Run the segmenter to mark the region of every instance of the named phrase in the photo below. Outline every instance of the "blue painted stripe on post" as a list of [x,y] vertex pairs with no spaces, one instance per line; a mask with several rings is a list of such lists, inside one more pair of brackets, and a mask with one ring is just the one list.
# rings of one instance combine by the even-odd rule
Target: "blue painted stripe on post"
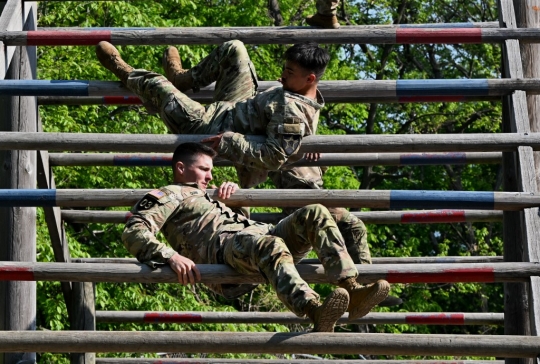
[[3,96],[89,96],[89,81],[52,80],[0,80],[0,95]]
[[407,208],[428,209],[479,209],[494,210],[494,192],[452,191],[420,191],[392,190],[390,193],[390,209],[403,209]]
[[56,190],[38,189],[0,189],[0,206],[5,207],[27,207],[50,206],[56,206]]
[[462,152],[452,152],[454,153],[434,154],[425,153],[419,154],[404,154],[400,155],[400,164],[405,165],[430,165],[453,164],[467,164],[466,153]]
[[397,80],[396,85],[396,94],[398,97],[413,96],[450,96],[454,95],[463,96],[489,96],[489,88],[487,79],[437,79],[433,80]]
[[474,23],[468,22],[464,22],[460,23],[444,23],[422,24],[401,24],[397,27],[402,28],[475,28],[475,27]]

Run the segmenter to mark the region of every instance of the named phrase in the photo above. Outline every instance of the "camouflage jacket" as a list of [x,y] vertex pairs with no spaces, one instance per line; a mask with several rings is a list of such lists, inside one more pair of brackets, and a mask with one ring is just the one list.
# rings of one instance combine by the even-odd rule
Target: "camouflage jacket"
[[[224,126],[224,133],[218,149],[219,155],[232,161],[237,169],[241,187],[245,188],[254,186],[266,180],[269,170],[278,170],[287,162],[294,162],[301,158],[301,155],[294,155],[298,152],[303,136],[315,135],[321,108],[325,105],[322,96],[317,90],[318,101],[314,100],[292,92],[286,91],[281,87],[274,87],[251,98],[241,102],[236,103],[232,109]],[[245,135],[266,135],[266,140],[262,143],[245,140]]]
[[[132,215],[127,222],[122,236],[122,240],[126,248],[141,262],[155,268],[166,263],[176,252],[190,259],[197,264],[209,264],[224,263],[218,259],[218,252],[221,246],[220,235],[224,233],[237,232],[249,226],[261,223],[249,220],[243,216],[235,213],[221,202],[212,200],[209,195],[198,188],[197,184],[185,184],[170,185],[148,193],[131,209]],[[232,298],[253,288],[250,284],[248,289],[237,290],[238,286],[246,289],[246,285],[207,285],[214,291],[228,298]],[[159,241],[156,237],[158,230],[162,232],[170,246]]]

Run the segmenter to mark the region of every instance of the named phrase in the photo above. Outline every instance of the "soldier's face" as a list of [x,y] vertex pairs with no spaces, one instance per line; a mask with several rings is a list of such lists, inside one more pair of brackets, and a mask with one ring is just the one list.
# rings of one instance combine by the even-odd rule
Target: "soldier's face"
[[175,182],[186,183],[197,183],[202,190],[206,190],[209,182],[212,180],[212,175],[213,161],[211,157],[203,154],[197,156],[195,160],[191,163],[178,162],[176,166],[175,175]]
[[305,94],[307,90],[311,87],[316,79],[314,74],[308,71],[295,62],[293,61],[286,61],[280,80],[285,90],[293,92],[300,94]]

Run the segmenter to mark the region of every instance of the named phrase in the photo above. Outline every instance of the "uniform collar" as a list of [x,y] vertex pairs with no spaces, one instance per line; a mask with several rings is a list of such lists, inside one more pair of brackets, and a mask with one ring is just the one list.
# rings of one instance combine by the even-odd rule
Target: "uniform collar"
[[318,110],[322,109],[324,106],[324,99],[322,95],[319,90],[318,88],[317,91],[317,100],[314,100],[305,96],[289,91],[285,90],[282,88],[283,91],[286,96],[292,98],[297,99],[309,105],[315,109]]

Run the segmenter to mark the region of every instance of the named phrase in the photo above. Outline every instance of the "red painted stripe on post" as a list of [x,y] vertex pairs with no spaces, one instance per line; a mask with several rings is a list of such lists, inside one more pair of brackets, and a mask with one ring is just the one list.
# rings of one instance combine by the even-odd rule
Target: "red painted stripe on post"
[[443,270],[442,272],[430,273],[414,273],[395,271],[389,271],[386,278],[389,283],[446,283],[469,282],[481,282],[490,283],[494,282],[494,267],[487,267],[485,268],[460,268]]
[[126,222],[134,215],[130,212],[128,212],[125,214],[124,221]]
[[398,28],[396,31],[396,43],[401,44],[446,44],[469,43],[482,43],[482,28],[476,28],[440,29],[432,28]]
[[158,313],[148,313],[144,315],[144,322],[147,323],[202,323],[203,321],[202,316],[198,314],[180,314]]
[[111,30],[105,30],[103,31],[27,31],[27,45],[45,46],[46,45],[96,45],[101,41],[111,41]]
[[103,96],[103,101],[105,105],[135,105],[142,104],[142,102],[138,97],[134,96]]
[[17,267],[0,267],[0,281],[35,281],[33,272],[31,268]]
[[402,214],[401,219],[401,223],[444,223],[465,222],[465,210],[440,210],[442,211],[420,212],[407,212]]
[[465,321],[464,314],[460,313],[454,313],[452,314],[416,314],[406,315],[406,323],[411,324],[430,324],[453,325],[464,325]]
[[458,96],[454,95],[452,96],[421,96],[399,97],[398,100],[399,103],[407,103],[428,102],[463,102],[467,99],[463,96]]

